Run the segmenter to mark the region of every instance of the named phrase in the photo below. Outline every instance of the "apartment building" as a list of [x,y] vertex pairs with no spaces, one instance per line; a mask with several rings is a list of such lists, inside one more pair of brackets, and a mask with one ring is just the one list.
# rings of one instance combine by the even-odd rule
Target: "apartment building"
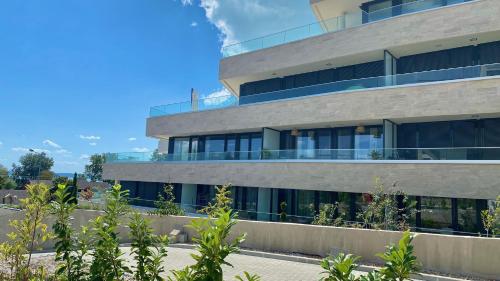
[[174,184],[177,201],[189,212],[207,204],[214,197],[214,185],[231,183],[234,206],[244,218],[260,220],[277,220],[281,202],[286,202],[286,214],[296,222],[307,223],[324,204],[338,202],[340,215],[346,220],[355,221],[357,212],[365,207],[374,188],[374,179],[378,177],[388,190],[401,190],[416,202],[417,213],[412,217],[411,225],[424,231],[477,233],[482,230],[480,212],[500,194],[500,74],[500,0],[309,0],[318,22],[226,47],[220,65],[220,80],[232,94],[215,98],[193,99],[189,102],[152,107],[147,122],[147,136],[158,139],[160,144],[156,153],[108,153],[104,171],[104,178],[119,181],[140,204],[150,206],[166,182]]

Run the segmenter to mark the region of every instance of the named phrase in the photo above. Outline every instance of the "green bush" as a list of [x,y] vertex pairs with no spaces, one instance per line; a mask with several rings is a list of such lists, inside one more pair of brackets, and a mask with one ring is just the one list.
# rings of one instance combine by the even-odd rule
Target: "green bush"
[[321,263],[321,267],[325,270],[321,273],[328,276],[319,279],[325,281],[351,281],[358,280],[352,272],[359,266],[355,263],[361,258],[348,254],[341,253],[334,258],[331,257],[323,259]]
[[157,281],[164,280],[160,277],[160,273],[164,272],[164,267],[162,263],[167,256],[168,236],[158,236],[153,234],[153,230],[150,226],[150,222],[143,217],[140,213],[134,212],[131,217],[129,225],[130,231],[130,237],[132,241],[131,246],[131,251],[134,256],[134,260],[136,261],[134,277],[136,281]]
[[129,268],[125,265],[122,252],[119,247],[119,239],[117,229],[120,224],[120,218],[127,213],[128,209],[127,201],[128,191],[122,191],[120,185],[115,185],[106,195],[106,207],[103,215],[99,216],[92,221],[92,234],[95,240],[93,243],[92,262],[90,266],[90,281],[107,280],[122,280],[125,273],[131,272]]
[[184,215],[184,211],[175,203],[175,196],[173,192],[174,187],[170,184],[166,184],[163,189],[163,194],[159,193],[157,199],[154,203],[156,209],[150,213],[153,214],[162,216],[175,215],[179,216]]
[[417,260],[417,258],[414,254],[414,248],[412,244],[414,236],[411,235],[409,231],[406,231],[397,245],[392,245],[388,246],[386,252],[376,255],[384,260],[384,267],[381,268],[380,272],[386,279],[401,281],[409,279],[411,274],[417,274],[420,268],[420,264]]

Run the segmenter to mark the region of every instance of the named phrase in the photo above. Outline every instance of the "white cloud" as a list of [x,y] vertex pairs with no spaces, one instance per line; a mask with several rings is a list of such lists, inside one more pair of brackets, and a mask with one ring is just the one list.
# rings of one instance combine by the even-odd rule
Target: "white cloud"
[[195,27],[199,25],[198,24],[196,21],[193,21],[190,25],[191,27]]
[[143,147],[136,147],[132,149],[134,152],[141,152],[143,153],[151,151],[147,148]]
[[91,146],[95,146],[98,144],[95,142],[90,142],[89,145]]
[[80,159],[84,159],[82,160],[89,159],[90,159],[90,155],[86,154],[81,154],[79,158]]
[[258,0],[200,0],[200,7],[204,9],[207,20],[219,30],[220,36],[223,46],[227,46],[239,42],[260,37],[307,24],[311,23],[316,21],[309,5],[309,1],[272,0],[274,1]]
[[19,152],[28,153],[33,152],[30,150],[32,150],[37,153],[45,153],[49,154],[50,152],[49,150],[36,148],[32,149],[23,147],[14,147],[13,146],[12,151]]
[[60,154],[71,154],[71,152],[65,149],[59,149],[55,151],[55,153]]
[[224,88],[222,89],[214,92],[202,98],[204,105],[210,106],[215,105],[221,105],[227,102],[232,99],[234,99],[234,96],[226,89]]
[[128,141],[135,141],[138,139],[134,137],[130,137],[129,139],[128,137]]
[[191,5],[193,4],[193,0],[181,0],[182,5],[185,6]]
[[91,140],[100,140],[101,138],[100,136],[88,135],[90,136],[80,135],[80,139]]
[[47,139],[48,140],[45,140],[42,142],[44,145],[49,146],[55,148],[60,148],[62,147],[58,144],[52,141]]

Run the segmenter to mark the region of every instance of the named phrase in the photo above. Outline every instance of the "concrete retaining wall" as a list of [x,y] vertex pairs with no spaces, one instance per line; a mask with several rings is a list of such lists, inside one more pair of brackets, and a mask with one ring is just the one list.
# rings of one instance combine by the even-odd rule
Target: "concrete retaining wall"
[[[397,242],[401,236],[401,232],[383,231],[317,226],[282,223],[246,221],[241,221],[235,226],[233,237],[241,233],[247,233],[247,238],[244,243],[244,247],[263,251],[295,253],[323,256],[341,251],[361,256],[365,262],[381,263],[374,255],[384,251],[386,245]],[[496,261],[500,261],[500,239],[440,235],[419,233],[414,242],[417,257],[425,269],[446,273],[461,274],[487,279],[497,279],[500,275],[500,268]],[[183,227],[194,218],[186,217],[150,217],[156,233],[167,234],[173,229],[182,229],[188,233],[188,239],[192,238],[194,233],[191,229]],[[87,224],[89,220],[95,217],[100,213],[96,211],[78,210],[74,215],[73,225],[77,226]],[[9,218],[21,217],[21,212],[0,209],[0,225],[7,226]],[[127,228],[120,228],[123,243],[130,242]],[[8,227],[1,227],[0,232],[0,242],[5,241],[5,234],[10,231]],[[53,243],[47,243],[44,248],[50,248]]]

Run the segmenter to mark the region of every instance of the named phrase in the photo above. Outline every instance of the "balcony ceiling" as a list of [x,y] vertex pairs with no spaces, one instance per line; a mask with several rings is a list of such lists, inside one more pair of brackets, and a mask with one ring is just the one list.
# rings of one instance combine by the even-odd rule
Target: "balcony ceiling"
[[311,8],[316,17],[318,21],[321,21],[339,16],[345,13],[356,12],[360,10],[359,8],[362,3],[369,2],[366,0],[310,0]]

